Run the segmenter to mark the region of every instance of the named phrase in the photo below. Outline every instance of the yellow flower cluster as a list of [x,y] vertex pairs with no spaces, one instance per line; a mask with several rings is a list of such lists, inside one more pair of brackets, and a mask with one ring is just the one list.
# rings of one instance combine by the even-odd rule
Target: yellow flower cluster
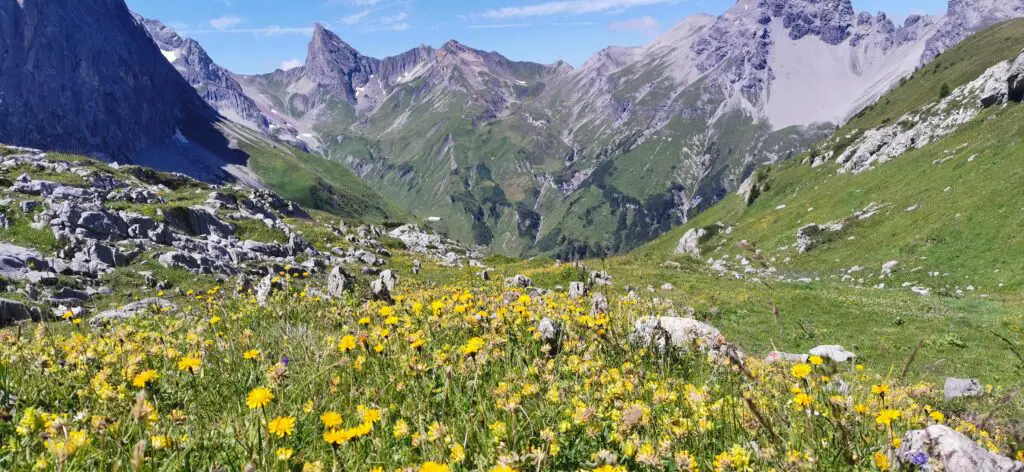
[[[629,470],[697,471],[875,469],[895,468],[892,452],[905,432],[939,422],[954,427],[987,448],[1009,456],[1018,453],[1001,425],[991,421],[983,428],[932,407],[941,392],[933,385],[905,385],[871,372],[872,366],[841,366],[816,356],[796,364],[765,364],[752,357],[734,362],[690,350],[667,353],[635,346],[628,335],[638,318],[662,311],[655,300],[612,301],[607,313],[558,293],[513,293],[499,283],[487,284],[456,278],[452,286],[408,280],[392,304],[314,297],[315,281],[286,273],[279,277],[285,292],[262,307],[251,297],[235,298],[212,288],[181,302],[183,313],[143,317],[103,329],[89,329],[87,323],[0,330],[0,390],[15,384],[18,400],[10,421],[0,420],[0,437],[14,437],[0,443],[0,469],[129,470],[189,467],[194,469],[412,471],[488,470],[492,472],[559,470],[618,472]],[[544,317],[556,322],[564,332],[557,348],[542,340],[537,328]]]

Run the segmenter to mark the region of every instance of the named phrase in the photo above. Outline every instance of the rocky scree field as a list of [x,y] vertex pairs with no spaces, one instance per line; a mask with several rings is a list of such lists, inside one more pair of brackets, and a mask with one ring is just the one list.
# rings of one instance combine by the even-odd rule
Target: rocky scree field
[[642,255],[571,265],[545,259],[522,261],[489,256],[413,227],[380,228],[305,209],[272,193],[231,186],[211,187],[186,177],[22,148],[0,148],[0,238],[4,293],[0,304],[0,467],[5,469],[108,470],[202,469],[291,470],[824,470],[921,468],[1021,470],[1024,457],[1014,385],[1021,368],[970,337],[971,327],[947,327],[970,343],[946,356],[927,349],[908,355],[895,341],[839,324],[835,320],[881,321],[898,313],[912,327],[940,332],[932,322],[952,311],[988,320],[1015,319],[1007,306],[995,300],[910,297],[893,291],[862,291],[828,279],[807,287],[723,277],[688,259],[653,265]]

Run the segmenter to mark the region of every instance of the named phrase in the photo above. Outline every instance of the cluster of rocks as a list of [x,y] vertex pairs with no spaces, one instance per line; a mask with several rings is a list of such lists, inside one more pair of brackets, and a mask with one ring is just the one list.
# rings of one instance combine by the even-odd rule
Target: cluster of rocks
[[417,225],[407,224],[389,231],[388,236],[400,240],[408,251],[424,255],[438,261],[441,265],[449,267],[464,267],[467,263],[475,267],[479,266],[479,260],[483,258],[483,254],[479,248],[468,248],[454,241],[433,233],[428,233]]
[[[325,253],[316,249],[283,219],[310,217],[300,206],[268,191],[234,186],[211,189],[181,174],[164,174],[133,166],[105,165],[88,161],[68,161],[48,158],[44,152],[20,148],[14,154],[2,157],[0,168],[25,170],[15,181],[0,182],[0,192],[11,196],[0,200],[0,209],[19,204],[35,230],[52,232],[61,247],[48,257],[36,250],[0,242],[0,278],[8,292],[21,291],[29,300],[46,302],[53,307],[80,307],[98,293],[110,293],[99,284],[103,274],[149,259],[163,266],[204,275],[237,277],[239,293],[253,290],[262,304],[282,285],[276,275],[290,267],[296,274],[330,272],[326,297],[337,297],[354,287],[354,279],[343,267],[356,266],[361,274],[377,277],[371,284],[373,298],[390,301],[399,277],[385,267],[391,254],[382,241],[384,229],[366,224],[351,231],[343,222],[330,225],[330,230],[351,244],[351,248],[335,247]],[[461,267],[467,259],[470,265],[483,267],[475,260],[480,254],[410,226],[391,232],[412,250],[435,257],[443,264]],[[238,239],[236,221],[253,220],[284,234],[288,242],[270,242]],[[4,299],[0,324],[51,316],[22,303]],[[98,324],[134,316],[158,304],[161,310],[169,309],[161,301],[123,307],[96,315]],[[173,190],[207,193],[204,204],[169,206],[162,196]],[[88,187],[32,178],[31,173],[74,175],[83,180]],[[150,273],[140,273],[140,285],[161,289],[169,288],[168,282],[155,279]],[[63,276],[76,281],[75,285],[84,288],[57,287],[57,279]],[[0,221],[8,225],[7,214]]]

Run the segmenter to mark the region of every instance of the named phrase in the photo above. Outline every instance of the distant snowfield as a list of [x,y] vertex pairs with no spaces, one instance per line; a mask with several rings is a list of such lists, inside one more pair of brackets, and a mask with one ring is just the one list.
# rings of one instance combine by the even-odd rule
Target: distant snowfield
[[168,62],[173,63],[177,59],[179,55],[177,51],[171,50],[170,51],[161,49],[161,52],[163,55],[168,61]]
[[864,107],[875,101],[899,82],[902,77],[909,76],[919,64],[928,38],[938,29],[938,24],[922,30],[917,40],[883,52],[870,37],[856,47],[849,47],[849,40],[837,46],[829,45],[815,36],[807,36],[798,40],[790,39],[780,20],[773,20],[771,27],[773,51],[770,57],[770,66],[776,75],[769,88],[768,100],[764,111],[773,128],[780,129],[790,126],[824,122],[841,123]]

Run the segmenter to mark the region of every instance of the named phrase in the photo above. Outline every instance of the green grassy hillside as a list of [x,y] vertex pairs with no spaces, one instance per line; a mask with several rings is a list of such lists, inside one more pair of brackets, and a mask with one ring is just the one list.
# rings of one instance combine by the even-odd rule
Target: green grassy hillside
[[377,223],[388,221],[402,221],[409,218],[408,214],[369,187],[357,176],[342,164],[318,157],[289,146],[269,141],[245,128],[231,123],[223,123],[226,133],[239,138],[240,146],[249,156],[248,167],[272,190],[288,200],[294,201],[308,208],[320,210],[348,219]]
[[[900,261],[895,277],[886,284],[917,282],[936,287],[964,288],[972,284],[980,293],[1018,291],[1024,284],[1024,274],[1018,272],[1024,241],[1018,230],[1024,220],[1024,191],[1018,183],[1024,174],[1023,146],[1019,137],[1024,124],[1024,108],[1014,105],[987,110],[949,137],[858,175],[838,174],[833,162],[812,169],[803,156],[767,169],[769,189],[748,208],[735,194],[637,253],[662,259],[671,255],[682,235],[688,230],[720,222],[735,229],[704,244],[705,256],[717,258],[741,252],[734,244],[746,239],[779,260],[778,268],[810,275],[831,275],[858,265],[877,275],[883,262]],[[899,86],[824,142],[823,147],[845,146],[843,136],[898,119],[902,114],[937,100],[939,84],[948,84],[954,88],[978,77],[988,66],[1017,56],[1024,45],[1024,19],[998,25],[963,42]],[[803,255],[793,247],[796,232],[802,225],[842,220],[874,203],[882,209],[872,218],[857,221],[823,245]],[[927,273],[940,272],[938,280]]]

